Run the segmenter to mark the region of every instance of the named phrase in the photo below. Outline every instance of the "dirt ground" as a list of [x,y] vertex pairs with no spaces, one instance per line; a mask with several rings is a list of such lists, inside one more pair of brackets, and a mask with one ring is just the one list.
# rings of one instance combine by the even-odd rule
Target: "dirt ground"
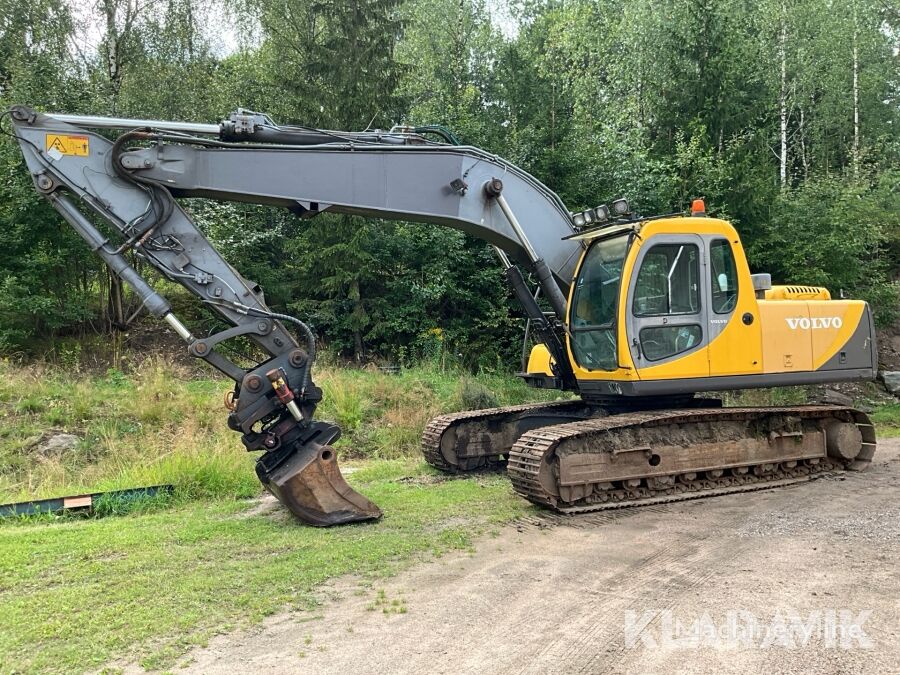
[[[900,673],[900,438],[883,441],[869,470],[785,488],[668,505],[569,517],[539,515],[477,542],[475,554],[458,554],[426,563],[385,582],[383,597],[371,589],[362,594],[351,584],[334,587],[317,620],[300,622],[296,614],[274,617],[253,631],[218,637],[193,653],[186,672],[427,673]],[[742,626],[739,634],[727,626]]]

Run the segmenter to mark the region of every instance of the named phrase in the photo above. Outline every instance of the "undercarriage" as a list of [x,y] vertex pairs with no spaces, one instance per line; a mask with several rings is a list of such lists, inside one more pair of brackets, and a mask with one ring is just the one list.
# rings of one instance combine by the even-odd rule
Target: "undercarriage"
[[569,513],[682,500],[774,487],[808,480],[835,470],[861,470],[869,464],[876,448],[875,430],[866,414],[850,407],[817,405],[757,408],[722,408],[717,400],[694,399],[694,408],[624,411],[593,407],[579,401],[507,407],[435,417],[423,433],[423,452],[428,462],[440,470],[457,472],[505,467],[517,493],[535,504]]

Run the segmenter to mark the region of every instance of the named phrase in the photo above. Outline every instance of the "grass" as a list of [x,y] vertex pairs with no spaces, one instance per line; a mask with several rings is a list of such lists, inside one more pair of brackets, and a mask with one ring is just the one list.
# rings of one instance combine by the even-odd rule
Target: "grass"
[[[503,475],[456,480],[441,480],[417,460],[378,461],[351,474],[350,481],[385,509],[382,521],[323,530],[303,526],[287,518],[281,510],[247,517],[249,503],[235,500],[191,501],[169,508],[111,518],[32,518],[0,524],[0,672],[78,672],[133,658],[148,669],[172,668],[184,652],[215,634],[247,625],[286,608],[313,615],[319,599],[315,588],[329,578],[352,573],[373,584],[419,556],[469,548],[476,533],[525,513],[530,507],[515,496]],[[370,591],[374,609],[388,613],[407,611],[403,601]]]
[[[212,635],[254,622],[286,607],[305,612],[317,604],[316,589],[325,579],[352,573],[368,581],[390,573],[418,557],[471,547],[474,535],[529,510],[503,476],[482,476],[468,480],[441,480],[417,458],[421,428],[435,414],[478,406],[510,404],[549,397],[508,376],[474,376],[423,367],[388,375],[375,371],[322,368],[315,374],[327,393],[319,416],[342,424],[341,455],[360,465],[347,479],[385,510],[381,522],[324,530],[301,526],[280,509],[249,517],[261,488],[236,434],[226,428],[221,396],[230,388],[225,380],[193,379],[190,372],[160,361],[148,361],[128,376],[113,370],[104,375],[68,374],[39,365],[20,367],[0,362],[0,502],[167,483],[175,485],[174,495],[130,504],[102,503],[96,518],[43,516],[0,523],[0,672],[80,672],[135,658],[147,669],[171,668],[185,651]],[[380,611],[405,612],[403,602],[374,599]],[[54,449],[46,441],[65,433],[77,441]]]
[[[23,368],[0,363],[0,503],[69,494],[165,483],[175,484],[178,498],[244,498],[260,492],[250,458],[241,446],[238,435],[227,428],[222,396],[231,386],[222,379],[193,379],[190,372],[161,361],[148,361],[128,376],[115,370],[103,375],[70,375],[38,365]],[[428,367],[410,368],[394,376],[375,371],[332,367],[316,370],[316,380],[326,392],[317,417],[336,421],[344,431],[337,444],[342,458],[395,458],[417,456],[421,432],[428,420],[439,413],[492,405],[504,405],[552,397],[552,393],[531,390],[513,376],[487,375],[475,376]],[[62,432],[79,438],[75,446],[62,451],[45,449],[47,439]]]
[[883,438],[892,437],[900,437],[900,403],[884,405],[878,408],[871,414],[871,418],[876,426],[878,436]]
[[[348,481],[382,507],[386,515],[380,522],[323,530],[301,526],[280,509],[262,513],[251,500],[262,492],[236,434],[227,429],[221,401],[228,382],[201,378],[164,361],[147,361],[133,373],[67,374],[41,366],[16,367],[0,361],[0,502],[165,483],[174,484],[174,494],[134,503],[104,502],[94,517],[42,516],[0,522],[0,672],[79,672],[137,660],[145,669],[171,669],[191,646],[204,644],[211,635],[251,624],[286,608],[315,619],[319,585],[327,579],[354,573],[368,589],[370,610],[388,614],[407,612],[405,601],[376,590],[377,580],[422,557],[471,547],[475,536],[532,509],[515,495],[504,475],[482,475],[457,481],[441,478],[418,459],[419,436],[426,420],[442,412],[552,398],[556,393],[530,390],[513,377],[487,374],[475,376],[428,367],[410,368],[396,375],[326,366],[315,377],[326,393],[319,417],[336,420],[345,430],[340,445],[342,459],[357,464]],[[796,388],[732,395],[729,404],[763,405],[801,403],[806,392]],[[881,405],[872,415],[880,436],[900,435],[900,404]],[[54,449],[47,440],[70,433],[75,441]]]

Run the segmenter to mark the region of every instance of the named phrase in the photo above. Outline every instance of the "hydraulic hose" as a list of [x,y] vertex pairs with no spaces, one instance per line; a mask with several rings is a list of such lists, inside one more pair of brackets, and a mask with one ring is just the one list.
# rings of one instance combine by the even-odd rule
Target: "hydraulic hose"
[[153,140],[157,136],[147,130],[133,130],[122,134],[114,141],[111,152],[111,161],[113,169],[118,177],[149,192],[152,204],[156,207],[152,209],[156,217],[155,221],[148,227],[137,233],[126,242],[126,247],[132,245],[137,241],[149,234],[168,220],[174,211],[175,203],[170,193],[163,187],[154,181],[143,178],[129,171],[122,166],[120,159],[124,145],[131,140]]
[[252,311],[270,318],[286,321],[292,323],[300,328],[304,335],[306,342],[308,359],[302,377],[301,389],[305,389],[309,382],[312,364],[316,356],[316,348],[315,337],[312,331],[306,323],[299,319],[290,315],[267,311],[263,312],[255,309]]

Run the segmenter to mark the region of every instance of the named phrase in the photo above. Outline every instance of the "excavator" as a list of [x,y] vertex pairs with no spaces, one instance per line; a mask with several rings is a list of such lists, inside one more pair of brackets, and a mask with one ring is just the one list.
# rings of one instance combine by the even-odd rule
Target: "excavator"
[[[334,446],[341,429],[314,416],[323,391],[313,383],[316,337],[304,320],[269,309],[260,286],[244,277],[222,257],[176,200],[197,197],[285,207],[302,219],[325,212],[404,220],[455,228],[493,245],[514,297],[522,304],[533,343],[522,377],[531,386],[571,393],[557,401],[440,415],[426,426],[421,443],[426,460],[439,470],[456,473],[505,467],[515,491],[535,504],[568,513],[681,500],[787,485],[839,470],[863,470],[877,448],[874,427],[865,413],[844,404],[726,407],[708,392],[867,380],[876,376],[877,355],[871,310],[863,300],[833,299],[823,287],[773,285],[768,274],[751,274],[739,234],[729,222],[708,216],[702,200],[695,200],[689,215],[638,217],[625,200],[572,213],[554,192],[523,170],[484,150],[460,144],[440,126],[345,132],[278,124],[264,114],[239,109],[217,124],[41,113],[20,104],[5,112],[19,146],[36,189],[153,314],[185,341],[188,351],[235,382],[226,399],[228,427],[239,433],[246,450],[260,452],[255,470],[263,486],[304,523],[325,526],[380,518],[381,509],[346,483],[338,468]],[[135,269],[138,261],[186,289],[220,316],[228,327],[199,337],[173,313],[170,303]],[[237,337],[252,342],[265,357],[251,367],[241,367],[228,358],[222,344]]]

